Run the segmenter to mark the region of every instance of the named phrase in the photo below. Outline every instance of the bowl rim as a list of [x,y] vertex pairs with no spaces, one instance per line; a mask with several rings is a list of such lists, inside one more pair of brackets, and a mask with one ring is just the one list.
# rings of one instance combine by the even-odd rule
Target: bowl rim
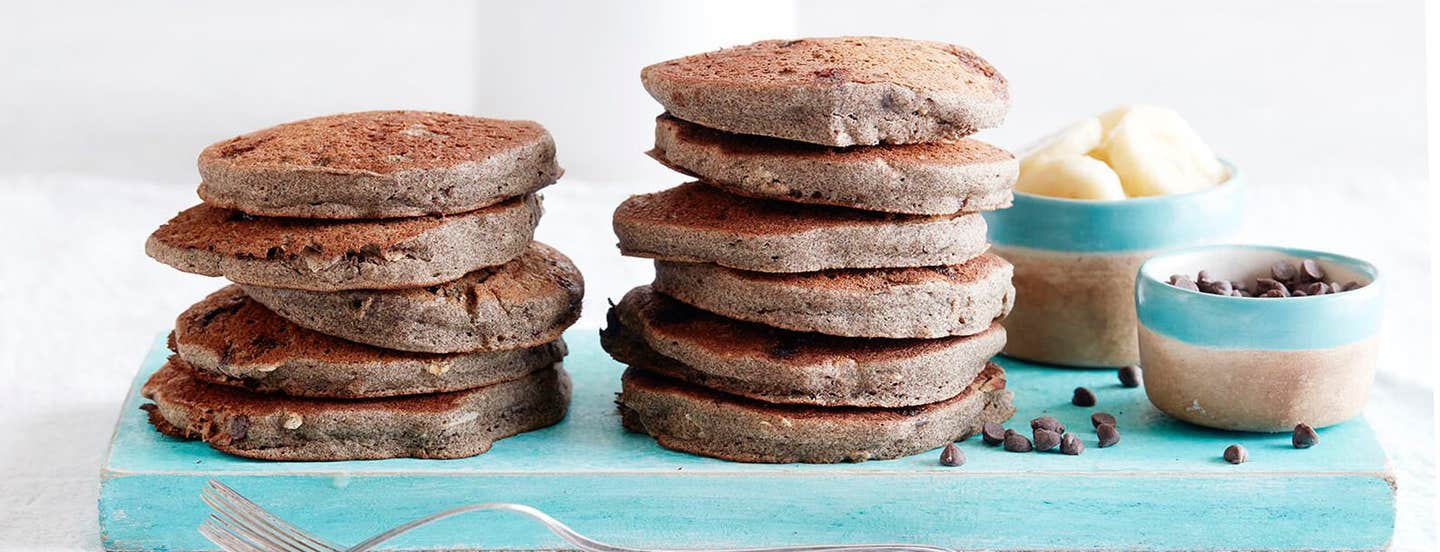
[[1283,298],[1288,300],[1311,301],[1332,301],[1379,293],[1384,281],[1381,271],[1371,262],[1351,256],[1326,251],[1267,244],[1211,244],[1170,249],[1152,256],[1141,264],[1136,274],[1137,286],[1146,281],[1159,285],[1179,293],[1205,297],[1209,300],[1228,301],[1254,301],[1264,303],[1278,303],[1274,298],[1229,296],[1206,293],[1170,285],[1167,279],[1150,274],[1152,265],[1171,257],[1216,250],[1233,250],[1237,249],[1280,252],[1299,258],[1317,258],[1342,263],[1370,278],[1370,282],[1360,288],[1347,292],[1308,296]]
[[1117,199],[1100,200],[1065,198],[1033,194],[1016,190],[1011,191],[1016,199],[1044,205],[1104,208],[1123,208],[1127,206],[1141,207],[1169,201],[1181,201],[1211,194],[1226,193],[1243,186],[1242,174],[1237,166],[1225,158],[1216,157],[1227,170],[1227,178],[1215,186],[1202,190],[1184,193]]

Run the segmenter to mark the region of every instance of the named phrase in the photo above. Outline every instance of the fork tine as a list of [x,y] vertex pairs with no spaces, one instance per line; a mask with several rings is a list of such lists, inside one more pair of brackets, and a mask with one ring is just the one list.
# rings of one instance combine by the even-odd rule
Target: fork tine
[[226,552],[265,552],[250,543],[233,534],[214,522],[208,520],[199,527],[200,533],[213,543],[219,546]]
[[232,511],[271,530],[273,536],[290,544],[294,547],[312,552],[335,552],[344,549],[334,544],[315,536],[276,516],[228,486],[216,480],[210,480],[208,489],[221,503],[229,506]]
[[278,552],[301,552],[299,549],[282,540],[275,537],[268,529],[238,515],[217,502],[214,497],[203,492],[201,498],[214,510],[210,519],[223,528],[236,535],[254,543],[263,549]]

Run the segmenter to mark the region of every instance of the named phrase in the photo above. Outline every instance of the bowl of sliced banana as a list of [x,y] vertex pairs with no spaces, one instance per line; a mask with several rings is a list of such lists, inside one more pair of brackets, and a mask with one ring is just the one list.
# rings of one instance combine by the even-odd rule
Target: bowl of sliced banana
[[1219,158],[1178,112],[1161,106],[1124,106],[1075,123],[1021,151],[1020,172],[1012,208],[985,214],[994,251],[1014,264],[1015,306],[1006,321],[1009,340],[1003,354],[1029,361],[1074,367],[1109,367],[1139,363],[1134,287],[1137,270],[1147,258],[1174,248],[1225,242],[1239,231],[1243,218],[1243,181],[1237,167]]

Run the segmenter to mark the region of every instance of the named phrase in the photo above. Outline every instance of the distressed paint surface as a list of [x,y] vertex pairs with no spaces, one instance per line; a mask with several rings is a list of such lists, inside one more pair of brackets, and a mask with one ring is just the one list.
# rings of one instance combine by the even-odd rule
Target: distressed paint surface
[[[469,459],[301,463],[262,462],[224,456],[202,444],[161,436],[147,425],[134,395],[123,412],[102,477],[100,519],[107,548],[135,550],[186,550],[211,548],[195,530],[208,512],[197,496],[205,480],[216,477],[297,524],[342,543],[352,543],[401,522],[451,506],[482,501],[520,501],[541,508],[588,535],[620,545],[685,547],[842,542],[913,541],[970,549],[1378,549],[1388,542],[1394,524],[1394,493],[1386,459],[1363,419],[1321,430],[1321,445],[1304,451],[1291,448],[1286,435],[1224,433],[1176,422],[1151,407],[1142,390],[1120,388],[1111,370],[1053,370],[1003,358],[1019,410],[1014,426],[1043,413],[1056,416],[1086,441],[1084,456],[1006,453],[973,439],[961,445],[969,459],[963,468],[941,468],[936,451],[898,460],[824,466],[737,464],[668,451],[621,428],[612,405],[621,368],[599,349],[593,329],[567,334],[572,353],[566,364],[576,383],[571,416],[560,425],[498,442],[490,453]],[[509,514],[479,513],[445,521],[395,542],[400,548],[553,548],[563,544],[535,524]],[[1100,450],[1087,416],[1104,410],[1117,416],[1123,442]],[[1101,404],[1092,410],[1069,405],[1070,391],[1080,384],[1095,390]],[[1250,449],[1252,461],[1237,467],[1218,457],[1226,445],[1238,442]],[[137,386],[167,355],[159,340],[137,377]]]

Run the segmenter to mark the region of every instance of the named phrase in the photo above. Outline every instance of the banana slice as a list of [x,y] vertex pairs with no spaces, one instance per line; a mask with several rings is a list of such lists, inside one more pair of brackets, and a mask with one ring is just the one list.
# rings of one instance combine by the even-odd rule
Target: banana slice
[[1211,149],[1179,114],[1170,109],[1152,106],[1128,106],[1102,114],[1098,119],[1106,130],[1104,142],[1091,154],[1107,163],[1118,174],[1127,196],[1137,197],[1194,192],[1214,186],[1226,178],[1226,171]]
[[1071,125],[1060,131],[1040,140],[1037,145],[1024,155],[1020,163],[1022,175],[1029,167],[1047,160],[1058,157],[1084,155],[1101,145],[1104,133],[1101,121],[1095,117],[1089,117]]
[[1023,170],[1016,186],[1016,191],[1053,197],[1093,200],[1107,200],[1126,199],[1126,194],[1119,176],[1102,161],[1080,154],[1052,157],[1036,162],[1029,171]]

